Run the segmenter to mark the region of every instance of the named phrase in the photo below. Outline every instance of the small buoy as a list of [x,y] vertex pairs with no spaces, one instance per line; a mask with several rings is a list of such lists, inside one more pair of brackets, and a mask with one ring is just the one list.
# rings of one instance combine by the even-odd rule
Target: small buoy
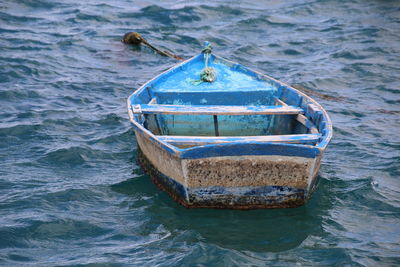
[[142,43],[146,45],[152,49],[159,54],[165,56],[173,58],[179,60],[183,60],[183,58],[167,51],[163,51],[157,48],[152,45],[144,38],[138,33],[136,32],[130,32],[126,33],[121,41],[126,44],[135,45],[139,45]]
[[142,36],[139,33],[135,32],[129,32],[124,35],[122,40],[121,41],[126,44],[139,45],[143,40]]

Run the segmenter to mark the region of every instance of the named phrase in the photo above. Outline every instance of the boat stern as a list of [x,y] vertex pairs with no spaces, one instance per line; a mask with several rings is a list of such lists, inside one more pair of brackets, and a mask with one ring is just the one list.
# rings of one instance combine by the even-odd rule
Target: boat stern
[[136,136],[139,145],[138,154],[138,161],[157,186],[168,193],[172,198],[186,207],[191,208],[253,209],[262,208],[277,208],[296,207],[304,204],[309,198],[314,190],[322,154],[314,146],[300,148],[296,145],[280,144],[222,144],[217,147],[209,145],[183,150],[178,157],[166,151],[154,142],[137,132]]
[[192,160],[183,160],[183,170],[186,176],[187,188],[188,206],[197,207],[230,208],[241,209],[264,208],[295,207],[302,205],[309,197],[312,190],[312,184],[315,184],[314,168],[316,164],[316,159],[308,159],[296,157],[259,156],[235,157],[223,157]]
[[[318,171],[322,154],[315,147],[307,147],[300,150],[297,145],[277,144],[256,144],[234,145],[221,145],[219,151],[213,151],[220,156],[212,156],[208,151],[208,157],[202,157],[201,148],[196,152],[183,154],[182,168],[186,184],[187,200],[186,207],[202,207],[244,209],[296,207],[302,205],[308,200],[315,188]],[[228,151],[223,157],[224,151]]]

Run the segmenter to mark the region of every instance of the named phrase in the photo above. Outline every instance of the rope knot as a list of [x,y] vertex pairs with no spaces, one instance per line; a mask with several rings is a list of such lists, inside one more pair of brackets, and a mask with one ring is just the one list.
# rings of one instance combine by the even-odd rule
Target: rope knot
[[205,82],[209,82],[210,83],[215,81],[216,77],[215,69],[211,67],[207,67],[203,69],[203,70],[200,74],[200,80]]
[[212,52],[212,47],[210,43],[206,41],[205,43],[204,41],[204,50],[203,48],[202,53],[207,54],[211,54]]
[[202,51],[203,55],[204,53],[205,68],[201,71],[199,80],[194,80],[190,79],[190,82],[194,85],[199,85],[204,82],[213,83],[216,79],[216,70],[213,68],[208,66],[209,57],[210,57],[212,50],[211,44],[208,42],[204,42],[204,48]]

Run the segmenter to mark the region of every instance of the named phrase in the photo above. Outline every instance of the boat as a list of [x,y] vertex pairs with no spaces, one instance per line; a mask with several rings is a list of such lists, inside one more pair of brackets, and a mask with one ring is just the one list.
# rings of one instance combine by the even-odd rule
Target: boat
[[[332,137],[332,122],[326,111],[315,100],[291,86],[273,78],[216,55],[212,52],[208,43],[206,48],[199,54],[172,67],[144,84],[129,96],[127,102],[129,117],[133,126],[138,146],[138,161],[144,170],[158,187],[165,191],[176,201],[189,208],[215,208],[238,209],[276,208],[296,207],[305,204],[317,187],[319,170],[322,156]],[[206,69],[213,71],[213,80],[200,80]]]

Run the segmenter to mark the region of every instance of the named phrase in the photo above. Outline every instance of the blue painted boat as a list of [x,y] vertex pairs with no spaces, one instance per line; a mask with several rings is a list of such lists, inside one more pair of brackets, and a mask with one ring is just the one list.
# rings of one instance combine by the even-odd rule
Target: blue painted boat
[[[187,207],[200,207],[241,209],[295,207],[305,203],[316,188],[321,158],[332,136],[332,123],[326,111],[312,98],[284,83],[204,50],[202,53],[187,60],[162,73],[146,83],[133,93],[127,100],[129,116],[133,125],[138,145],[138,161],[156,184],[171,195],[177,201]],[[217,74],[214,82],[203,82],[198,79],[207,64]]]

